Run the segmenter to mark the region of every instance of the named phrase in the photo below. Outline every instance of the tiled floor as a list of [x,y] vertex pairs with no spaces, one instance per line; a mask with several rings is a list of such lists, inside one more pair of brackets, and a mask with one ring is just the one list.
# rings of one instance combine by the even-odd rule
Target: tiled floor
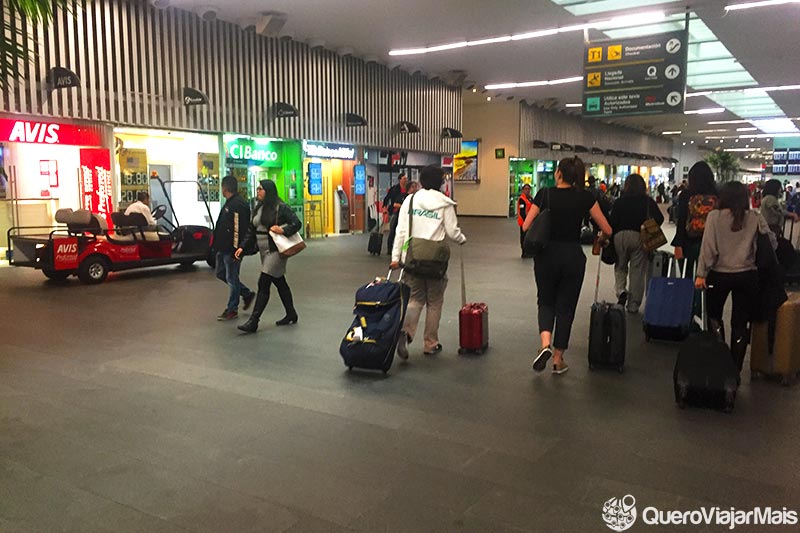
[[[519,259],[514,221],[472,218],[461,221],[470,242],[464,247],[470,300],[486,300],[491,310],[491,349],[482,357],[457,356],[458,267],[454,262],[442,326],[443,354],[425,358],[415,342],[409,364],[395,365],[388,377],[347,372],[338,355],[338,344],[350,321],[354,289],[376,275],[385,275],[389,259],[368,256],[365,235],[316,240],[288,266],[300,316],[299,325],[278,329],[271,323],[283,315],[276,294],[256,335],[240,335],[233,324],[214,320],[226,301],[226,289],[203,264],[190,273],[171,268],[114,274],[101,286],[48,283],[38,271],[0,268],[0,531],[521,531],[604,531],[601,509],[608,498],[633,494],[641,507],[689,510],[705,505],[800,507],[800,427],[797,423],[800,389],[744,381],[734,414],[702,410],[678,411],[673,402],[671,376],[677,345],[644,342],[638,318],[630,317],[627,372],[589,373],[585,357],[596,264],[591,257],[569,353],[570,372],[561,378],[530,373],[530,361],[536,345],[535,293],[530,262]],[[601,297],[612,298],[612,268],[604,266]],[[242,279],[254,286],[258,269],[253,259],[246,259]],[[722,530],[692,526],[691,531]]]

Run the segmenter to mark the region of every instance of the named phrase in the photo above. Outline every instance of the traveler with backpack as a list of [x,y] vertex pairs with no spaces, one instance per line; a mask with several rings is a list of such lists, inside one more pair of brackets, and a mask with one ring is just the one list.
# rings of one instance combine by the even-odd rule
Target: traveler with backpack
[[786,218],[791,218],[796,222],[800,217],[797,213],[793,213],[783,208],[779,199],[782,191],[782,185],[780,181],[776,179],[771,179],[766,182],[764,186],[760,212],[773,232],[779,236],[783,235],[783,226]]
[[707,312],[709,320],[713,320],[718,327],[722,327],[723,310],[729,294],[732,294],[733,306],[731,317],[730,349],[740,373],[749,341],[748,325],[754,317],[753,313],[759,307],[759,279],[756,261],[758,233],[770,236],[771,246],[775,247],[774,239],[764,218],[750,208],[747,186],[737,182],[728,182],[721,188],[717,209],[709,213],[705,221],[705,227],[698,264],[695,287],[702,290],[707,289]]
[[688,186],[679,196],[676,213],[676,234],[671,244],[675,247],[675,259],[686,259],[686,277],[691,278],[700,253],[700,248],[708,214],[716,208],[717,200],[717,190],[712,169],[705,161],[699,161],[692,166],[688,175]]

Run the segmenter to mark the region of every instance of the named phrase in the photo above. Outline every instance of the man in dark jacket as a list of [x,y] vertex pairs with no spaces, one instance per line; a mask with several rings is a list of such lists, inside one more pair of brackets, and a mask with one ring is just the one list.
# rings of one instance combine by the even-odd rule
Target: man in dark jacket
[[238,193],[238,182],[233,176],[229,175],[222,179],[222,195],[226,200],[220,212],[214,232],[213,247],[215,254],[216,277],[229,286],[229,298],[225,310],[216,318],[221,321],[236,319],[238,315],[238,305],[240,296],[244,301],[243,309],[248,310],[255,296],[254,292],[241,283],[239,277],[241,262],[234,258],[234,252],[241,246],[250,223],[250,209],[247,203]]
[[392,254],[393,245],[398,221],[399,210],[407,194],[407,189],[408,179],[406,175],[401,173],[398,178],[398,184],[392,187],[388,190],[383,202],[383,205],[387,212],[390,218],[390,227],[387,239],[387,254]]

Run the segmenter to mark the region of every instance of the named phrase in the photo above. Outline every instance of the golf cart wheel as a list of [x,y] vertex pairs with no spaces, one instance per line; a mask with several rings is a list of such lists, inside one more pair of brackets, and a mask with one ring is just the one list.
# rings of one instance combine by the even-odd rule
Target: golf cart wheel
[[84,260],[80,265],[78,271],[78,276],[81,281],[88,284],[98,284],[103,282],[107,277],[109,270],[108,261],[103,257],[99,255],[93,255]]
[[194,263],[194,261],[182,261],[179,266],[181,267],[179,268],[186,270],[192,267]]
[[216,267],[216,255],[213,253],[209,253],[208,257],[206,261],[209,266],[209,267],[214,268]]
[[42,270],[43,274],[50,280],[62,282],[66,280],[69,276],[69,272],[65,271],[58,271],[46,269],[47,270]]

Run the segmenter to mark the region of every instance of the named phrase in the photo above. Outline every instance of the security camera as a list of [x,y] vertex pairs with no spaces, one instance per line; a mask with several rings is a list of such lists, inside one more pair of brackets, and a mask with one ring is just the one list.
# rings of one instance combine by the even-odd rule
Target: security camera
[[208,22],[212,22],[218,19],[217,18],[219,13],[219,9],[213,6],[208,6],[201,8],[199,12],[200,16],[204,21]]

